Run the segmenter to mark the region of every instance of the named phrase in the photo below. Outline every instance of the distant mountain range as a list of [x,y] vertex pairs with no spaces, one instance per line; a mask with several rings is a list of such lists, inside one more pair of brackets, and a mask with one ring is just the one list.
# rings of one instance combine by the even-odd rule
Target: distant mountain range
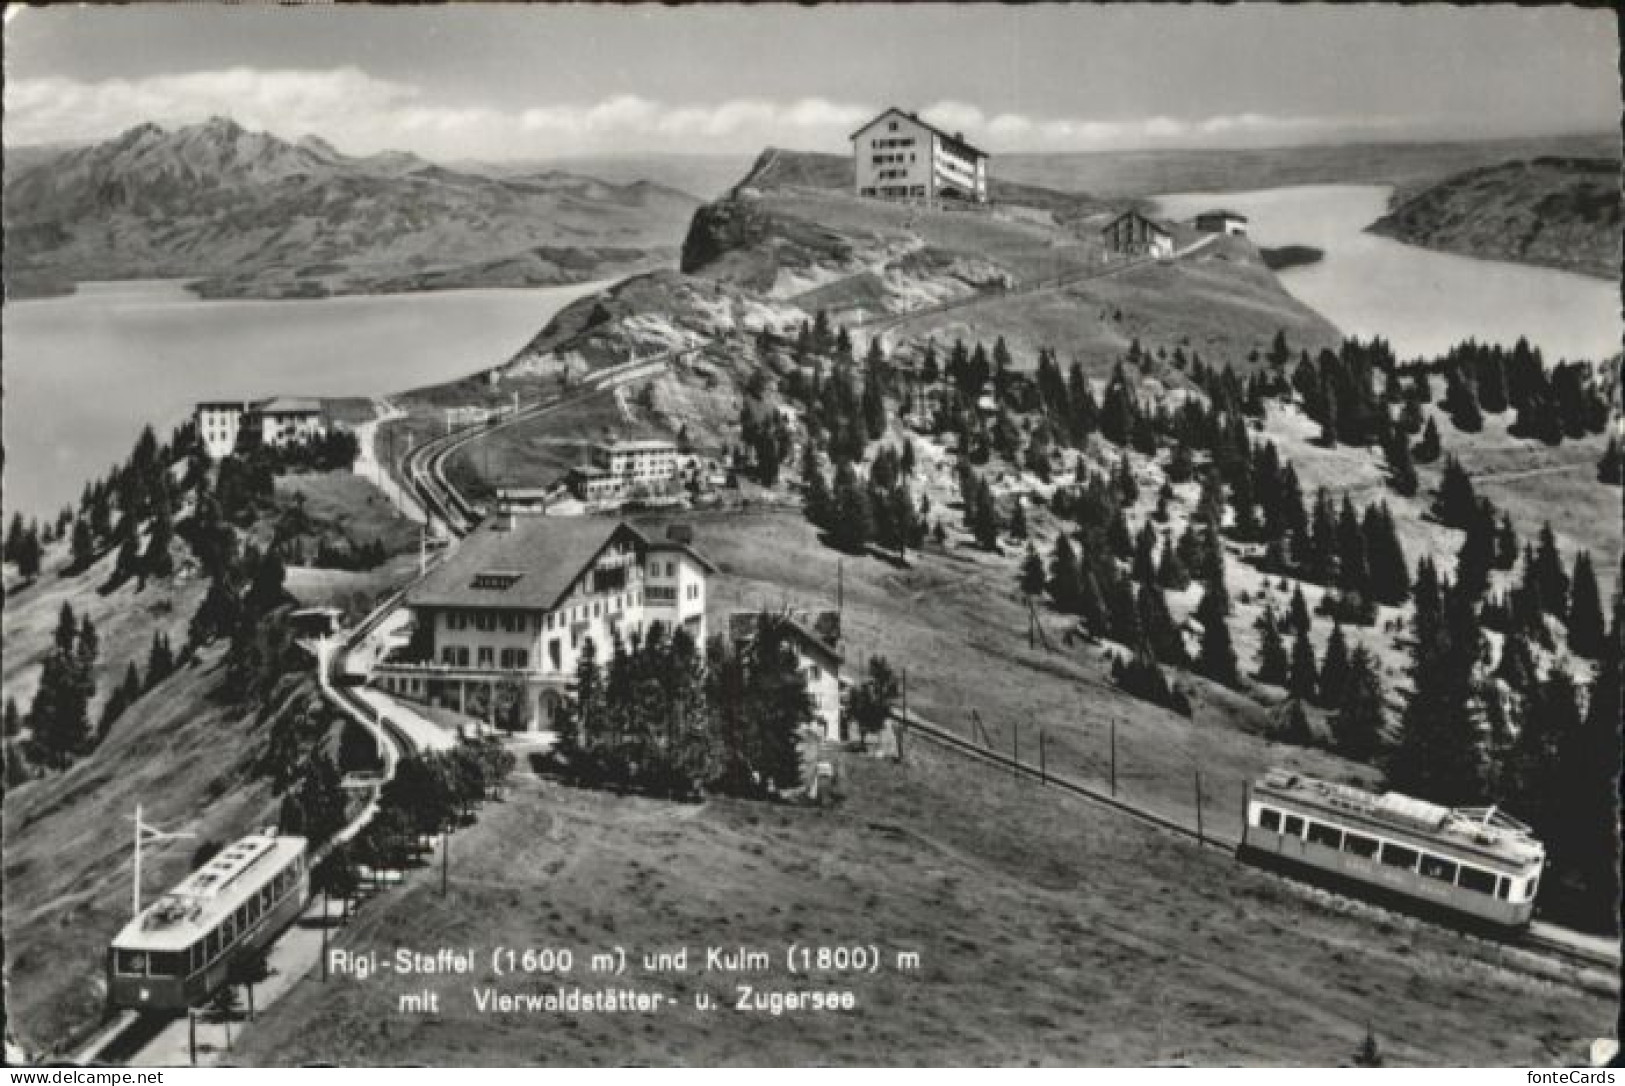
[[1391,211],[1371,227],[1372,231],[1417,245],[1477,257],[1554,267],[1612,280],[1620,276],[1621,166],[1619,159],[1543,156],[1464,171],[1398,200]]
[[291,142],[219,118],[171,131],[146,123],[104,142],[60,149],[8,149],[4,197],[6,291],[9,296],[62,292],[81,279],[189,278],[204,296],[285,297],[497,285],[550,285],[585,281],[671,263],[699,200],[687,193],[645,180],[616,184],[557,170],[506,172],[499,176],[442,167],[403,151],[349,157],[314,135]]

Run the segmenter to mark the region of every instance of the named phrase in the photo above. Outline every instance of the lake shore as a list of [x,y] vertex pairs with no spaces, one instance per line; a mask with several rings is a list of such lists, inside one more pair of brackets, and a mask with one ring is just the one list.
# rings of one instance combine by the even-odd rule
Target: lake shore
[[598,281],[554,288],[446,290],[414,294],[362,295],[313,300],[201,299],[176,280],[81,283],[73,294],[6,303],[2,316],[6,353],[6,421],[5,511],[44,516],[77,499],[83,485],[125,456],[144,425],[162,434],[188,416],[195,401],[293,395],[318,398],[381,397],[406,389],[450,380],[505,362],[565,305],[610,284]]
[[1467,339],[1511,345],[1522,335],[1550,360],[1611,357],[1619,352],[1622,332],[1616,286],[1571,272],[1432,251],[1371,233],[1368,228],[1388,211],[1393,189],[1385,185],[1308,185],[1246,192],[1168,194],[1153,198],[1160,214],[1181,220],[1214,206],[1230,207],[1249,218],[1251,240],[1262,249],[1294,247],[1321,250],[1321,260],[1281,268],[1278,279],[1289,292],[1351,336],[1387,338],[1401,357],[1434,356]]

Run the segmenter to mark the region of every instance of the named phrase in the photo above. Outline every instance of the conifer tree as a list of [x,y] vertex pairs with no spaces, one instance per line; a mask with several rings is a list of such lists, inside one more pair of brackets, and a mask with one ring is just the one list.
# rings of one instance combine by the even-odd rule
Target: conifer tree
[[1375,657],[1362,645],[1355,648],[1348,662],[1346,677],[1343,681],[1334,731],[1334,735],[1339,751],[1353,760],[1370,763],[1382,749],[1386,725],[1384,695]]
[[1589,553],[1582,550],[1575,559],[1571,584],[1567,625],[1570,649],[1577,654],[1592,659],[1600,659],[1606,648],[1606,636],[1598,587]]
[[1312,643],[1309,638],[1306,629],[1300,628],[1296,633],[1291,654],[1287,688],[1293,696],[1308,701],[1315,701],[1318,697],[1318,671]]
[[1019,580],[1020,586],[1026,596],[1035,596],[1043,593],[1046,583],[1046,577],[1043,563],[1030,541],[1029,542],[1022,563]]
[[1222,565],[1204,582],[1204,594],[1196,609],[1195,614],[1203,629],[1196,669],[1202,674],[1222,684],[1234,686],[1237,681],[1238,668],[1227,622],[1230,607]]
[[1569,579],[1559,552],[1550,522],[1545,522],[1539,535],[1532,568],[1527,573],[1538,583],[1542,606],[1547,613],[1561,618],[1568,614]]
[[1342,705],[1350,673],[1351,663],[1348,648],[1340,622],[1335,620],[1320,667],[1319,676],[1319,694],[1323,704],[1334,709]]
[[1260,643],[1257,669],[1254,676],[1261,682],[1276,685],[1285,685],[1289,672],[1289,661],[1273,607],[1267,605],[1259,619]]
[[1161,589],[1152,584],[1143,582],[1138,587],[1136,603],[1140,627],[1153,654],[1160,665],[1187,668],[1189,660],[1183,637],[1169,611]]

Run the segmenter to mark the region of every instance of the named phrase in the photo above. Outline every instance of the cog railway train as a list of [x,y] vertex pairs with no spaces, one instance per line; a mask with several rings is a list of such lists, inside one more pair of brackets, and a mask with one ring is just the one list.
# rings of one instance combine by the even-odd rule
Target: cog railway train
[[1464,926],[1513,931],[1529,927],[1545,861],[1545,848],[1526,826],[1495,808],[1449,808],[1393,792],[1379,794],[1274,768],[1250,787],[1239,855],[1246,860],[1347,887],[1427,913],[1443,915]]
[[300,915],[310,896],[306,838],[265,833],[246,836],[219,853],[130,921],[112,941],[107,958],[108,1000],[113,1007],[147,1011],[181,1011],[204,1002],[229,980],[234,962],[268,945]]

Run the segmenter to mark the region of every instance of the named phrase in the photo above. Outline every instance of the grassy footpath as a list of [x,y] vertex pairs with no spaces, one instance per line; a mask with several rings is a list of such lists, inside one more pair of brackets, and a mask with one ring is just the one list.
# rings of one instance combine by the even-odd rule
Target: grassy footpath
[[[790,809],[722,799],[691,807],[522,782],[454,841],[450,895],[439,895],[439,871],[423,870],[364,910],[338,944],[361,952],[471,947],[481,962],[469,976],[340,978],[301,985],[245,1035],[236,1053],[242,1064],[940,1064],[1347,1063],[1369,1024],[1391,1063],[1501,1064],[1575,1061],[1614,1018],[1610,1003],[1518,977],[1470,959],[1455,938],[1424,926],[1338,913],[1274,879],[1099,810],[1040,793],[919,743],[903,767],[850,755],[841,763],[846,801],[829,810]],[[495,946],[571,948],[581,964],[591,951],[624,947],[630,966],[619,980],[600,980],[579,964],[565,984],[661,991],[679,1002],[658,1015],[480,1013],[471,992],[490,984],[509,992],[552,991],[554,979],[491,976],[488,957]],[[922,968],[828,982],[853,991],[859,1007],[846,1014],[748,1014],[732,1009],[741,979],[760,990],[822,987],[784,972],[784,948],[873,942],[891,963],[897,951],[918,951]],[[767,950],[773,967],[750,976],[703,971],[708,946]],[[641,953],[683,948],[697,960],[685,974],[643,973]],[[400,1013],[398,1000],[428,987],[439,991],[439,1014]],[[720,1001],[709,1013],[692,1008],[700,992]]]

